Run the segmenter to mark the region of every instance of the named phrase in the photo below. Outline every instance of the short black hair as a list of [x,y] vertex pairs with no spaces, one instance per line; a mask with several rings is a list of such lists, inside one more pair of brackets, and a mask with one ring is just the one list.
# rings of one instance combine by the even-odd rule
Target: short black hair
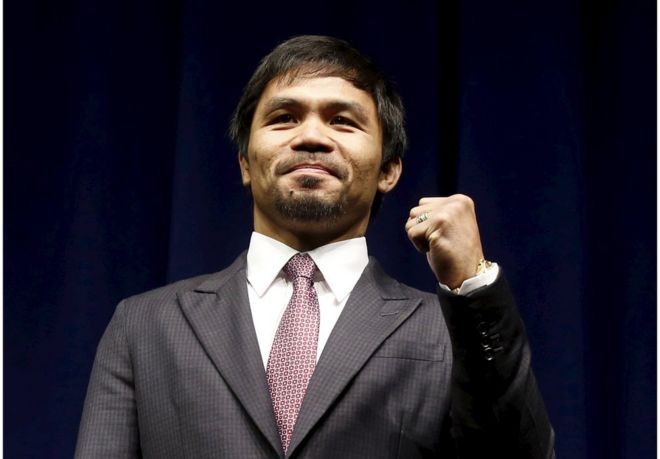
[[273,79],[280,78],[292,81],[299,77],[317,77],[334,76],[341,77],[372,96],[375,103],[382,131],[382,167],[396,158],[402,159],[407,146],[407,139],[404,122],[404,108],[401,98],[389,80],[374,66],[370,60],[345,41],[334,37],[310,35],[292,37],[280,44],[264,57],[247,84],[231,119],[229,135],[240,153],[246,157],[251,125],[257,103],[266,87]]

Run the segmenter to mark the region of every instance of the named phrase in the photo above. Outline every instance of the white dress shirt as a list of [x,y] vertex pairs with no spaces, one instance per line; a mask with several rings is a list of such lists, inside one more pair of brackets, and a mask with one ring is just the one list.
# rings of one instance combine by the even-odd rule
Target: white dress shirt
[[[280,321],[293,292],[293,285],[281,271],[284,266],[298,251],[276,240],[253,231],[247,255],[247,283],[250,306],[263,363],[266,368],[272,344]],[[319,338],[317,348],[317,361],[346,303],[351,292],[369,261],[366,240],[364,236],[329,244],[307,252],[316,264],[318,269],[314,284],[318,297],[320,312]],[[457,293],[466,294],[480,287],[488,285],[494,281],[500,269],[494,264],[483,273],[465,281]],[[441,283],[441,288],[450,289]]]
[[[247,277],[249,301],[263,362],[266,368],[272,344],[279,323],[293,292],[293,285],[283,273],[282,269],[289,259],[298,251],[278,241],[253,231],[247,256]],[[329,244],[307,252],[316,264],[318,269],[314,284],[318,296],[320,312],[320,322],[317,352],[317,360],[351,292],[368,263],[368,255],[365,237],[361,237]]]

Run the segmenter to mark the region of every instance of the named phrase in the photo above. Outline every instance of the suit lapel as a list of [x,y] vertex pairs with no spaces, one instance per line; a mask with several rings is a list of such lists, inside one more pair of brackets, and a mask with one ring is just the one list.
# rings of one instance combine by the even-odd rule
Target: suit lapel
[[290,456],[355,375],[359,371],[382,342],[407,319],[420,303],[420,298],[408,299],[403,293],[398,283],[383,273],[373,257],[353,290],[346,305],[325,346],[309,385],[296,423],[292,439],[286,455]]
[[282,451],[267,385],[266,377],[261,358],[247,293],[245,269],[245,253],[218,276],[206,281],[193,291],[180,294],[179,299],[182,309],[202,345],[225,381],[274,449],[279,455]]

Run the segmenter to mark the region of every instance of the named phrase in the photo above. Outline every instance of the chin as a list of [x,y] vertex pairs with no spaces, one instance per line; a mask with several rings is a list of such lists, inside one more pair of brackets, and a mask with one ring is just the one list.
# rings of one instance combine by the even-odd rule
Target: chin
[[332,200],[322,196],[323,190],[318,192],[311,193],[307,192],[295,192],[285,196],[280,192],[276,192],[274,203],[276,209],[281,216],[298,221],[303,222],[334,221],[346,214],[346,204],[344,199],[338,199]]

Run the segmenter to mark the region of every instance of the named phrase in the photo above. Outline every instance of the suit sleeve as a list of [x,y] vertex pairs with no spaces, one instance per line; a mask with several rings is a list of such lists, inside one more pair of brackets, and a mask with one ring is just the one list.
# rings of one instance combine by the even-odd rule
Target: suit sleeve
[[451,419],[453,436],[458,457],[462,459],[493,457],[544,459],[554,458],[554,434],[530,364],[531,357],[529,345],[524,326],[507,283],[501,271],[493,285],[481,288],[465,296],[456,295],[439,288],[438,295],[452,340],[453,358]]
[[135,401],[132,365],[125,330],[126,319],[125,303],[121,302],[118,307],[99,344],[97,351],[84,406],[78,437],[75,455],[75,459],[98,458],[140,458],[136,403]]

